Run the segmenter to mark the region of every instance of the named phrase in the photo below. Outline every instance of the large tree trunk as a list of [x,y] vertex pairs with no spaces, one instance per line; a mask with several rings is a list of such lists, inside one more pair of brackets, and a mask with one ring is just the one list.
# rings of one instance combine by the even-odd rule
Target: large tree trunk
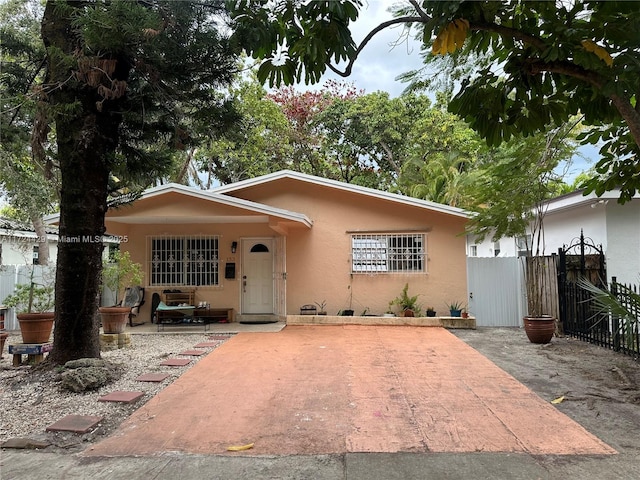
[[[94,88],[73,80],[71,62],[63,62],[51,55],[58,49],[70,59],[83,47],[75,44],[70,15],[55,12],[52,2],[47,2],[42,25],[42,34],[48,54],[48,69],[46,83],[49,90],[47,99],[52,108],[56,126],[58,153],[61,175],[59,240],[57,264],[54,345],[48,361],[58,364],[74,359],[100,356],[99,325],[96,315],[102,265],[102,236],[105,232],[104,219],[107,208],[108,177],[117,142],[121,117],[106,109],[98,111],[95,103],[99,99]],[[69,6],[80,7],[82,2],[68,2]]]
[[60,198],[61,202],[58,256],[56,276],[56,321],[54,333],[54,347],[50,355],[50,361],[60,364],[72,359],[100,356],[99,335],[99,326],[96,315],[102,265],[102,237],[105,231],[104,220],[106,210],[108,170],[105,165],[104,156],[108,154],[109,147],[104,134],[104,123],[98,115],[91,114],[68,121],[59,118],[56,123],[58,135],[58,150],[62,175]]

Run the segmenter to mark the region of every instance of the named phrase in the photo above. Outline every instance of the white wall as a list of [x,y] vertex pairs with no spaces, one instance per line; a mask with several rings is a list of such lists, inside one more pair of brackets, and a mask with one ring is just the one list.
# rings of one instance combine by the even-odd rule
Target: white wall
[[[33,247],[38,244],[30,238],[26,237],[10,237],[0,236],[0,243],[2,246],[2,265],[18,265],[33,264]],[[57,242],[49,240],[49,263],[53,265],[57,259]]]
[[607,219],[607,231],[609,232],[607,249],[605,250],[607,259],[607,272],[609,279],[613,276],[617,277],[618,282],[636,284],[640,283],[640,200],[636,199],[623,205],[611,201],[606,205]]
[[[597,204],[597,208],[592,208],[588,205],[581,205],[577,207],[557,212],[548,212],[544,218],[544,255],[549,255],[557,253],[559,248],[570,245],[574,240],[579,239],[581,228],[584,232],[585,237],[591,238],[595,245],[601,245],[606,252],[608,243],[606,209],[609,204]],[[472,257],[472,247],[476,245],[477,257],[495,257],[494,242],[487,238],[482,242],[477,242],[473,236],[467,236],[467,256]],[[500,238],[500,250],[499,257],[513,257],[518,255],[516,238]]]
[[[499,240],[499,245],[500,251],[498,255],[495,254],[495,243],[489,238],[485,238],[481,243],[473,235],[467,235],[467,257],[513,257],[517,256],[516,239],[506,237]],[[475,246],[476,255],[473,254],[473,247]]]
[[598,205],[595,209],[588,205],[582,205],[578,207],[558,212],[548,213],[544,218],[544,227],[545,255],[548,255],[559,252],[557,250],[565,245],[569,246],[573,241],[579,241],[580,233],[583,230],[585,238],[590,238],[595,245],[601,245],[606,253],[607,249],[606,205]]

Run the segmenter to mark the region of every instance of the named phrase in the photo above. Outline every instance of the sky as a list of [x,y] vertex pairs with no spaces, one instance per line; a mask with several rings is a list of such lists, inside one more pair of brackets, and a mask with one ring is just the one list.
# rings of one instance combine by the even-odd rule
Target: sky
[[[423,64],[420,54],[420,43],[412,38],[406,39],[399,42],[402,34],[402,27],[392,27],[379,32],[365,47],[355,62],[351,75],[345,79],[330,71],[325,74],[318,85],[297,85],[299,90],[313,90],[320,89],[327,80],[340,80],[352,83],[358,89],[363,89],[365,93],[371,93],[377,91],[386,91],[393,97],[399,96],[408,85],[396,79],[400,75],[408,71],[420,68]],[[369,0],[351,30],[355,41],[359,45],[361,40],[374,28],[381,23],[394,17],[388,10],[397,1],[377,0]],[[565,182],[572,183],[576,176],[583,171],[591,167],[599,157],[597,148],[592,146],[580,147],[579,154],[573,158],[565,178]],[[559,173],[564,170],[563,166],[558,169]]]
[[[420,44],[412,39],[402,41],[397,45],[402,34],[402,26],[388,28],[376,34],[363,50],[354,65],[351,75],[345,79],[330,71],[326,72],[319,85],[313,86],[300,85],[299,88],[310,89],[320,88],[328,80],[341,80],[354,83],[357,89],[362,89],[367,93],[378,91],[387,91],[393,97],[399,96],[408,84],[395,80],[397,76],[408,71],[422,66],[422,60],[419,54],[420,50]],[[394,18],[388,10],[396,2],[383,0],[369,0],[366,4],[357,21],[353,23],[351,29],[354,40],[359,45],[364,37],[375,27],[384,21]]]

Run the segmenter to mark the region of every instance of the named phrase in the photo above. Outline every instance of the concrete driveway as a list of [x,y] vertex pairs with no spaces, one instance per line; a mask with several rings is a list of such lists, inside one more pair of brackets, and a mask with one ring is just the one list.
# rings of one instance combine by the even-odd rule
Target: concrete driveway
[[198,454],[239,455],[226,450],[228,446],[254,443],[253,449],[244,451],[241,455],[332,454],[359,452],[523,452],[533,454],[612,454],[616,452],[559,411],[546,399],[542,399],[476,351],[442,328],[367,326],[289,326],[277,333],[241,333],[214,351],[139,409],[110,437],[84,451],[87,456],[111,456],[160,455],[170,452]]

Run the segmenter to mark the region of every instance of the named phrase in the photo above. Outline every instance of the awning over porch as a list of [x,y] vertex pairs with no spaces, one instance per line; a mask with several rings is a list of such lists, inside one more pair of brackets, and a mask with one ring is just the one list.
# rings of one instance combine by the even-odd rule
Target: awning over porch
[[172,183],[147,190],[143,195],[130,206],[108,211],[106,218],[106,224],[180,224],[267,224],[274,232],[286,236],[290,228],[312,228],[313,221],[303,214],[237,198],[218,193],[214,193]]

